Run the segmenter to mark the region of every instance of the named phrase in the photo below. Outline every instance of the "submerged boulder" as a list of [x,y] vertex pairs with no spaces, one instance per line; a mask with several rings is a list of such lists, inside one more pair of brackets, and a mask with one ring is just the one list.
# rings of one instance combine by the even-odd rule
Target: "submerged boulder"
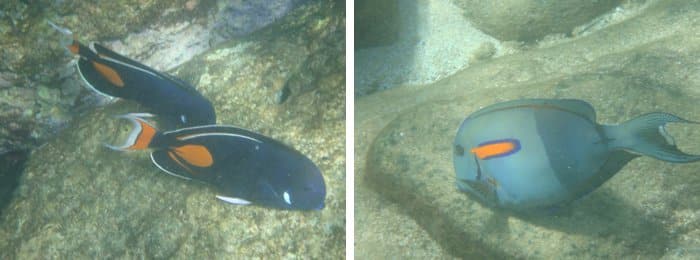
[[569,34],[576,27],[584,24],[609,11],[622,2],[618,0],[601,0],[597,1],[559,0],[546,1],[538,0],[503,0],[493,1],[459,0],[455,2],[465,10],[465,15],[479,28],[488,34],[500,40],[510,40],[532,42],[541,39],[546,35],[560,33]]

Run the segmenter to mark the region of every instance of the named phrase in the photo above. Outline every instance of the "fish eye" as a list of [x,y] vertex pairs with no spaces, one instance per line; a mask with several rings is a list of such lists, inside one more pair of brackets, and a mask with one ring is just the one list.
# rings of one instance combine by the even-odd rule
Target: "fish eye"
[[457,144],[456,146],[455,144],[455,151],[454,149],[455,155],[459,156],[463,156],[464,154],[464,149],[461,145]]

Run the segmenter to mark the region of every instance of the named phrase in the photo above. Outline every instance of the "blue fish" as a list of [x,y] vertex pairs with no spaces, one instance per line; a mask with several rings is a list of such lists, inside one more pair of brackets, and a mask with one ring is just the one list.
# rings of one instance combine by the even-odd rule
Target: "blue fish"
[[[73,39],[65,47],[73,54],[79,56],[77,67],[81,77],[89,88],[100,94],[111,97],[116,97],[135,101],[150,109],[154,113],[164,118],[170,123],[176,126],[191,126],[212,124],[216,123],[215,111],[211,103],[192,86],[184,81],[164,73],[155,70],[145,65],[116,53],[97,43],[93,43],[88,47]],[[72,31],[49,22],[52,27],[68,36],[73,37]]]
[[468,116],[461,125],[454,141],[454,167],[456,172],[458,189],[474,195],[488,205],[519,211],[558,208],[586,195],[600,186],[631,160],[642,155],[673,163],[685,163],[699,161],[700,155],[691,155],[678,150],[673,139],[664,128],[667,123],[694,123],[671,114],[658,112],[646,114],[619,125],[601,125],[597,123],[594,108],[584,101],[569,99],[560,100],[550,99],[526,99],[495,104],[484,108]]
[[272,208],[290,210],[319,210],[323,208],[326,192],[324,180],[318,167],[308,158],[299,152],[271,138],[238,127],[219,125],[209,125],[185,128],[171,131],[160,132],[142,118],[151,115],[147,114],[126,114],[118,117],[132,121],[133,128],[125,144],[118,146],[106,145],[110,148],[121,151],[152,149],[151,160],[159,169],[171,175],[189,180],[196,180],[216,186],[220,193],[216,198],[229,203],[241,205],[253,204]]

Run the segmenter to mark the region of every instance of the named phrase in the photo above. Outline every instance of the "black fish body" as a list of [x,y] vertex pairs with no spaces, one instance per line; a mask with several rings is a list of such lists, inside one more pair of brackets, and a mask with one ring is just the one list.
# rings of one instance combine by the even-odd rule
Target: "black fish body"
[[[89,46],[84,45],[74,39],[66,48],[72,53],[80,57],[77,63],[79,74],[89,88],[102,95],[132,100],[148,108],[153,112],[176,126],[189,126],[215,124],[216,120],[215,110],[210,102],[191,85],[179,79],[153,69],[145,65],[123,56],[95,42]],[[70,31],[50,23],[55,28],[65,34],[72,35]]]
[[325,192],[325,184],[319,168],[309,159],[299,152],[271,138],[237,127],[217,125],[191,127],[172,131],[159,132],[135,113],[120,117],[132,121],[134,129],[126,144],[119,147],[110,147],[120,150],[152,149],[151,157],[154,164],[168,174],[187,179],[194,179],[216,186],[221,193],[217,198],[230,203],[239,204],[255,204],[267,207],[291,210],[318,210],[324,208]]

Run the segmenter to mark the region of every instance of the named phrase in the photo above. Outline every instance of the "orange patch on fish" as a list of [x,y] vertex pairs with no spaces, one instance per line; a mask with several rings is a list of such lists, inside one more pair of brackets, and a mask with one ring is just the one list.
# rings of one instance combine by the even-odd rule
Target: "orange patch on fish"
[[188,144],[174,148],[174,152],[181,158],[185,160],[188,164],[199,167],[210,167],[213,163],[213,158],[211,154],[207,148],[201,145]]
[[189,173],[194,175],[195,173],[192,169],[180,161],[179,157],[172,152],[173,151],[168,151],[168,153],[167,153],[170,158],[183,168],[189,172]]
[[150,125],[140,120],[138,120],[138,122],[141,126],[141,131],[135,141],[133,145],[128,148],[134,150],[139,150],[148,148],[149,145],[156,133],[156,129]]
[[96,70],[111,83],[119,87],[123,87],[124,83],[119,74],[113,69],[106,65],[93,61],[92,63]]
[[79,54],[79,48],[80,50],[79,43],[77,41],[73,41],[73,43],[72,44],[68,46],[68,50],[72,53],[75,54]]
[[514,153],[520,150],[520,144],[518,140],[512,139],[507,139],[501,140],[487,142],[483,143],[476,147],[471,149],[470,152],[476,155],[480,160],[489,159],[495,157],[500,157],[509,155]]

